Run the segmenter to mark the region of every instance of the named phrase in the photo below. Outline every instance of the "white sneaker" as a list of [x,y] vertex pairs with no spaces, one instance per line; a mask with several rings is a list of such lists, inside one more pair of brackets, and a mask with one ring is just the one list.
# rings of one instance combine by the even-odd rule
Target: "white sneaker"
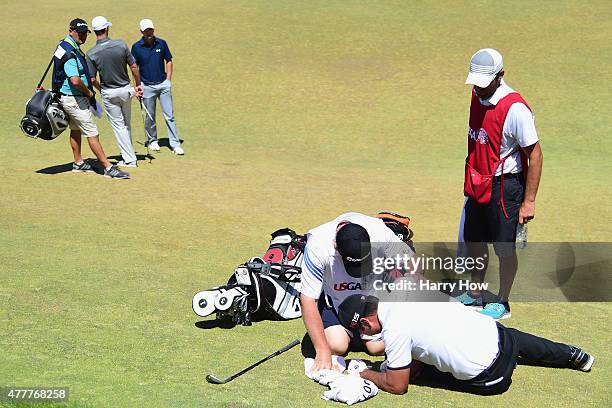
[[176,146],[172,151],[174,154],[179,155],[184,155],[184,151],[181,146]]
[[137,161],[128,162],[126,163],[123,159],[116,164],[116,166],[121,167],[129,167],[134,168],[138,167],[137,165]]
[[150,150],[156,151],[160,151],[160,147],[157,140],[153,140],[155,141],[150,142],[148,146]]

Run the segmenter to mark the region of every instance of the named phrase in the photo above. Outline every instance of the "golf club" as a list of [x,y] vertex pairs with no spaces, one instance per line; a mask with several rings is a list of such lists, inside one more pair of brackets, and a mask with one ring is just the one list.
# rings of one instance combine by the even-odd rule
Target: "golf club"
[[146,107],[146,105],[142,104],[142,99],[140,99],[141,110],[142,109],[143,109],[147,116],[148,116],[152,123],[152,127],[156,127],[156,125],[155,121],[150,113]]
[[266,357],[260,360],[246,368],[231,376],[224,379],[220,379],[212,374],[207,375],[206,378],[207,382],[214,384],[224,384],[231,381],[257,366],[270,359],[292,348],[300,343],[300,339],[296,339],[278,350]]
[[[141,115],[143,119],[143,124],[145,131],[146,139],[144,143],[142,144],[145,146],[147,150],[147,158],[149,158],[149,164],[152,161],[150,153],[148,143],[149,138],[150,140],[150,136],[147,130],[145,112],[147,113],[150,118],[151,116],[150,114],[142,102],[142,97],[138,97],[138,100],[140,105]],[[151,117],[151,119],[153,122],[153,126],[155,126],[155,123]]]

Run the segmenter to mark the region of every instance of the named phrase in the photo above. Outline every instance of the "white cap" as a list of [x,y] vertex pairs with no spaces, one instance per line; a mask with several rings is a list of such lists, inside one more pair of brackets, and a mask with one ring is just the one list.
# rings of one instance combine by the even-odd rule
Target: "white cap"
[[102,30],[108,27],[112,26],[112,23],[102,16],[98,16],[92,19],[92,28],[95,32],[96,31]]
[[490,48],[486,48],[478,51],[472,56],[470,63],[470,71],[464,84],[471,84],[481,88],[486,88],[503,68],[503,59],[501,54],[497,50]]
[[155,29],[154,28],[154,26],[152,20],[148,19],[142,19],[139,24],[140,27],[140,31],[144,31],[149,28]]

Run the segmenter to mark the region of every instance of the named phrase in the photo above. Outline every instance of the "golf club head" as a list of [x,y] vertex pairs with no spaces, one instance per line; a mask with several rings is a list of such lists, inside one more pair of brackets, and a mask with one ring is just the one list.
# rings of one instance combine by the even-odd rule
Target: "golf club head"
[[222,384],[225,382],[212,375],[207,375],[206,377],[206,381],[212,384]]

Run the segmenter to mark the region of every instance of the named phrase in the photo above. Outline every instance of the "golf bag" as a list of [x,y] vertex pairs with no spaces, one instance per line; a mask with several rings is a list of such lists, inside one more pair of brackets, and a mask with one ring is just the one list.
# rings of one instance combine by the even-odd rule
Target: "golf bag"
[[26,115],[21,119],[20,127],[25,135],[32,138],[37,138],[45,140],[53,140],[63,132],[68,127],[69,123],[68,117],[62,109],[56,94],[47,90],[38,90],[30,99],[26,104]]
[[206,291],[199,292],[193,297],[192,304],[193,309],[196,314],[203,317],[216,313],[217,319],[231,318],[235,324],[250,325],[252,321],[269,320],[288,320],[301,317],[301,310],[299,298],[301,279],[301,267],[306,239],[288,228],[282,228],[272,233],[269,247],[263,257],[255,257],[235,268],[233,275],[229,279],[227,285],[216,287]]
[[396,235],[400,239],[406,243],[414,252],[416,252],[414,246],[412,239],[414,235],[413,231],[409,227],[410,221],[409,217],[400,215],[395,213],[387,212],[380,212],[375,216],[382,220],[388,228],[392,230]]
[[37,138],[45,140],[52,140],[56,138],[69,126],[69,119],[63,110],[59,102],[59,95],[55,86],[52,91],[44,90],[42,84],[47,74],[53,63],[53,56],[36,87],[36,92],[26,103],[26,113],[20,123],[20,128],[25,135],[32,138]]

